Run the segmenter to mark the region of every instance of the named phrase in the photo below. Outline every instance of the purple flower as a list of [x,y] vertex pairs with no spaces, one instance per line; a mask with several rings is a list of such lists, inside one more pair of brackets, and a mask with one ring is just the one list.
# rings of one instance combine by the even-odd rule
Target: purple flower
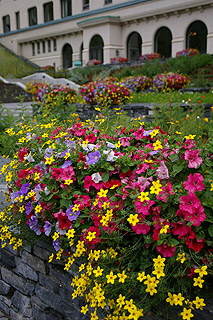
[[150,130],[148,131],[144,130],[143,135],[144,136],[149,136],[149,134],[154,130]]
[[77,211],[73,212],[73,209],[74,205],[72,205],[66,210],[66,214],[69,220],[71,221],[75,221],[78,217],[80,215],[80,211]]
[[158,153],[160,151],[158,150],[153,150],[155,151],[151,151],[150,154],[150,155],[154,155]]
[[32,210],[32,206],[31,202],[28,202],[26,205],[25,209],[26,213],[26,215],[29,215],[30,214]]
[[65,154],[69,152],[69,149],[66,149],[66,150],[60,153],[61,158],[62,157],[65,157],[67,155]]
[[71,166],[72,162],[71,160],[66,160],[68,161],[65,161],[63,165],[62,164],[61,168],[64,169],[68,167]]
[[45,221],[44,229],[46,237],[47,236],[49,236],[51,231],[51,227],[52,227],[51,223],[47,221]]
[[162,160],[161,164],[156,171],[158,178],[158,179],[162,180],[165,179],[169,179],[169,174],[168,169],[164,162]]
[[16,198],[18,197],[18,198],[22,195],[21,191],[16,191],[18,192],[13,192],[11,195],[11,200],[14,204]]
[[20,190],[20,192],[24,195],[25,194],[26,195],[30,187],[30,183],[28,182],[25,184],[23,184]]
[[75,143],[76,142],[71,140],[67,140],[63,142],[67,145],[66,146],[72,149],[74,148]]
[[97,160],[98,162],[101,156],[100,152],[97,150],[95,152],[91,153],[88,154],[88,157],[87,164],[93,164],[97,162]]
[[38,220],[36,216],[31,216],[31,220],[30,218],[28,225],[29,224],[30,229],[34,231],[37,235],[40,235],[41,233],[40,227],[38,225]]
[[56,239],[57,240],[53,241],[53,244],[55,251],[59,251],[60,249],[60,239]]
[[36,200],[37,202],[40,198],[40,196],[39,192],[42,191],[41,186],[39,183],[34,189],[33,191],[36,193]]

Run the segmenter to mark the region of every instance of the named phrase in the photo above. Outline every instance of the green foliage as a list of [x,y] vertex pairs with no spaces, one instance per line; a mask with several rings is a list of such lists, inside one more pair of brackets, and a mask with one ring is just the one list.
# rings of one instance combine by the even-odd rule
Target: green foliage
[[31,65],[23,60],[17,56],[11,53],[5,49],[1,46],[0,47],[0,76],[4,77],[5,78],[21,78],[30,74],[34,73],[37,69]]

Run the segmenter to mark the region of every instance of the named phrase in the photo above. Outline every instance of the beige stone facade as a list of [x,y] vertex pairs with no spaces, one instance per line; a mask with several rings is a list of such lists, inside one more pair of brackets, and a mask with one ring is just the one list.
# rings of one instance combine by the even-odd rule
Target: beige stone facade
[[139,55],[148,53],[159,52],[163,57],[175,56],[176,52],[191,47],[199,49],[203,53],[213,54],[213,5],[212,0],[92,0],[55,0],[51,1],[45,0],[0,0],[0,43],[20,55],[41,66],[55,65],[57,69],[64,67],[70,67],[81,63],[85,65],[89,59],[100,59],[104,63],[109,63],[114,56],[127,57],[132,61],[138,60]]

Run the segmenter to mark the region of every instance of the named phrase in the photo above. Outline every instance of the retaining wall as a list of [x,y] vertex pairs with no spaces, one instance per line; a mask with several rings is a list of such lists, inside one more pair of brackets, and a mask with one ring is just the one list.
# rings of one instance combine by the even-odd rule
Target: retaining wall
[[86,320],[90,318],[79,312],[82,305],[82,300],[78,298],[72,300],[73,289],[70,284],[75,273],[64,271],[62,262],[54,263],[48,263],[48,259],[53,251],[48,245],[39,242],[37,246],[28,248],[18,252],[14,251],[9,247],[0,248],[0,265],[1,269],[0,278],[0,309],[4,310],[7,315],[13,320]]

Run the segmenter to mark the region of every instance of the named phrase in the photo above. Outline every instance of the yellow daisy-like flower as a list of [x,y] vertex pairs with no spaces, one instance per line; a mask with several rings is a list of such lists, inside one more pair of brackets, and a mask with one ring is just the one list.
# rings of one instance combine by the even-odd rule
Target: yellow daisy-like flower
[[160,180],[156,180],[158,181],[154,181],[153,180],[152,185],[150,188],[150,193],[153,194],[154,194],[158,195],[162,190],[161,186],[162,187],[161,183],[160,185]]
[[205,270],[207,270],[207,266],[205,266],[201,267],[199,270],[199,268],[194,270],[195,273],[199,273],[199,277],[201,277],[202,279],[203,276],[208,274],[209,273]]
[[138,200],[139,198],[141,202],[144,202],[145,200],[149,201],[151,199],[148,197],[149,193],[147,192],[141,192],[139,196],[138,195]]
[[109,275],[106,275],[107,280],[107,284],[108,283],[114,284],[114,282],[117,277],[117,275],[114,275],[112,270]]
[[196,308],[199,309],[203,310],[203,307],[207,305],[204,303],[204,299],[203,298],[199,298],[198,295],[195,300],[192,301]]
[[197,278],[193,278],[194,282],[193,286],[199,286],[201,289],[203,285],[201,284],[205,281],[203,280],[199,277]]
[[138,275],[137,280],[141,282],[147,278],[145,274],[145,272],[141,272],[143,273],[138,273]]
[[131,214],[130,213],[129,219],[128,217],[127,221],[134,226],[139,222],[138,215],[139,214],[133,214],[135,215]]
[[185,308],[184,307],[183,312],[180,313],[182,317],[183,320],[190,320],[191,317],[193,317],[195,316],[191,313],[191,309],[187,309]]
[[117,275],[119,279],[119,282],[124,283],[126,278],[127,278],[127,274],[126,276],[125,271],[124,269],[122,273],[118,273]]

